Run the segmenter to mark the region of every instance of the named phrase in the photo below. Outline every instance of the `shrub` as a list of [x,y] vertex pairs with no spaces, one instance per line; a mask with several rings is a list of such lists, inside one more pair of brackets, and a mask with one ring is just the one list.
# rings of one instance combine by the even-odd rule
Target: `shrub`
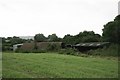
[[60,50],[60,46],[56,44],[49,44],[47,48],[47,51],[56,51]]
[[88,55],[92,55],[103,56],[110,56],[117,57],[118,55],[118,49],[119,51],[118,46],[120,45],[116,44],[112,44],[107,48],[108,47],[101,48],[103,49],[91,50],[87,52]]
[[79,52],[79,56],[84,57],[88,57],[89,55],[88,54],[80,53]]
[[46,53],[47,51],[43,49],[39,50],[32,50],[32,53]]
[[23,50],[18,49],[14,52],[19,53],[46,53],[47,51],[43,49],[39,50],[41,49],[37,50],[39,49],[28,50],[25,50],[21,49]]
[[18,53],[30,53],[32,51],[24,50],[16,49],[15,52]]
[[61,49],[59,52],[59,54],[63,54],[72,55],[77,55],[77,50],[72,48],[67,48],[65,49]]

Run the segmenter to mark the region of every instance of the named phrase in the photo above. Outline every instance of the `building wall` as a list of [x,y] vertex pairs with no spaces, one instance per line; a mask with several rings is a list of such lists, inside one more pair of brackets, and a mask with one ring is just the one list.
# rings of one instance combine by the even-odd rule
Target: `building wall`
[[19,48],[17,47],[24,45],[22,44],[15,44],[17,45],[13,45],[13,51],[17,51],[15,50]]
[[39,50],[45,50],[49,49],[52,45],[56,45],[56,48],[62,48],[62,42],[37,42],[36,45],[37,49],[35,49],[35,43],[33,42],[29,43],[23,43],[23,44],[19,49],[19,51],[24,51],[31,52],[35,50],[41,51]]

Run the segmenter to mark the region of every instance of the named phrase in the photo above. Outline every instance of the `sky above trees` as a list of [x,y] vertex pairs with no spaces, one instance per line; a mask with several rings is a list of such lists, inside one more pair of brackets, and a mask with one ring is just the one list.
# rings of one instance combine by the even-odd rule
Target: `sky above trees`
[[103,25],[104,25],[108,22],[113,20],[118,14],[118,1],[120,0],[0,0],[0,35],[1,37],[16,36],[33,36],[38,33],[42,33],[46,36],[49,36],[47,35],[55,33],[59,36],[62,37],[67,34],[75,35],[84,30],[91,31],[93,30],[95,33],[102,34]]

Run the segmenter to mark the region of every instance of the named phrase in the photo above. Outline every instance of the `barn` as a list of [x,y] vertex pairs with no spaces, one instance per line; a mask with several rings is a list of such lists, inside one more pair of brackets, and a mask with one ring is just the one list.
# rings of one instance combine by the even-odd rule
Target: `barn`
[[72,46],[72,47],[77,49],[82,52],[85,51],[92,50],[105,47],[109,46],[110,42],[91,42],[89,43],[80,43]]
[[16,45],[20,45],[18,44],[14,45],[14,52],[16,50],[23,51],[30,52],[36,49],[36,50],[40,51],[41,50],[46,50],[51,46],[53,46],[54,48],[54,46],[59,48],[63,48],[64,46],[65,45],[61,42],[35,42],[37,43],[33,42],[28,43],[30,42],[25,42],[27,43],[23,43],[19,48],[17,47],[16,49]]
[[17,44],[13,45],[13,51],[14,51],[23,45],[24,44]]

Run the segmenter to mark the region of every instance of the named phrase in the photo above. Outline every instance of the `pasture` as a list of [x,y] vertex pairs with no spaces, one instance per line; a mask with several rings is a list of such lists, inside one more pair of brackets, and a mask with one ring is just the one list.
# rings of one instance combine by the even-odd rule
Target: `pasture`
[[118,63],[117,59],[109,59],[97,57],[81,57],[77,56],[67,55],[52,53],[3,53],[2,56],[3,60],[2,63],[2,67],[3,71],[2,76],[4,78],[118,78]]

